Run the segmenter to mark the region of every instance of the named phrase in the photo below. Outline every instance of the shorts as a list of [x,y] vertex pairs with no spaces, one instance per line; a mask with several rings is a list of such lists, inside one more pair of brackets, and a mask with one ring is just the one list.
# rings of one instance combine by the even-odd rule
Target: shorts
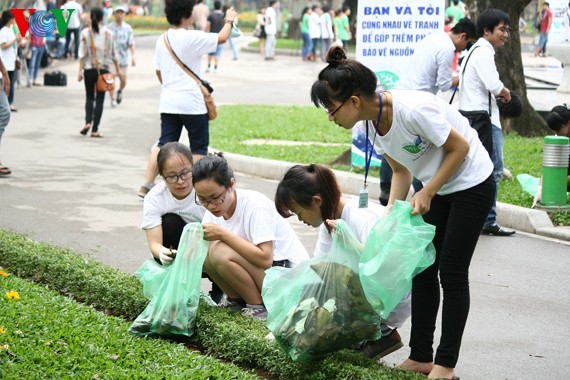
[[224,44],[219,44],[217,47],[216,51],[208,54],[210,56],[214,56],[218,57],[222,55],[221,54]]
[[175,142],[179,141],[183,126],[188,132],[190,148],[193,154],[204,155],[208,155],[209,137],[209,122],[207,114],[197,115],[173,114],[161,113],[161,134],[157,146],[160,147],[169,142]]
[[[127,76],[128,71],[128,67],[130,66],[126,65],[128,66],[120,66],[121,71],[123,75]],[[114,68],[113,72],[115,75],[119,75],[118,74],[114,66],[112,67]]]

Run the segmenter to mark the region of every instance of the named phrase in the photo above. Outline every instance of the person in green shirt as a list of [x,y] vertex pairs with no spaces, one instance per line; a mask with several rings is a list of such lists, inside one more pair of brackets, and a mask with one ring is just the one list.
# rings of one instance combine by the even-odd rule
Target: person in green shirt
[[305,7],[302,12],[301,27],[302,43],[303,41],[302,50],[302,57],[303,61],[310,61],[311,57],[309,55],[312,50],[312,43],[309,32],[309,26],[310,14],[312,13],[312,9],[309,7]]
[[352,37],[350,29],[349,18],[351,11],[348,6],[344,6],[344,7],[336,12],[336,16],[334,22],[334,26],[336,38],[341,40],[344,48],[348,50],[348,45]]
[[465,17],[465,7],[463,3],[459,0],[452,0],[449,7],[445,9],[445,16],[448,17],[453,17],[453,22],[451,26],[452,27],[457,23],[463,18]]

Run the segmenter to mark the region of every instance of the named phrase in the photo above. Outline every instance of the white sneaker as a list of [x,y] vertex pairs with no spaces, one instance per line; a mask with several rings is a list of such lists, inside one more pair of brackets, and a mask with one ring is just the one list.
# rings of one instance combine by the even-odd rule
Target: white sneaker
[[253,317],[253,318],[258,320],[265,321],[267,320],[267,310],[264,305],[256,305],[246,304],[246,307],[242,309],[242,314],[244,315]]
[[111,100],[111,105],[112,107],[116,107],[117,106],[117,102],[113,97]]

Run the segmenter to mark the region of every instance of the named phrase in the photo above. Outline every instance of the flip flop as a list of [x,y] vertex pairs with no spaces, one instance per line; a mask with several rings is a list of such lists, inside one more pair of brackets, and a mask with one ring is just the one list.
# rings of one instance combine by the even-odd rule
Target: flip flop
[[80,132],[80,134],[85,135],[87,134],[91,127],[91,125],[89,124],[85,126]]
[[0,176],[10,175],[11,174],[11,170],[7,167],[2,166],[1,168],[0,166]]
[[93,138],[103,138],[103,136],[98,133],[92,133],[91,136]]

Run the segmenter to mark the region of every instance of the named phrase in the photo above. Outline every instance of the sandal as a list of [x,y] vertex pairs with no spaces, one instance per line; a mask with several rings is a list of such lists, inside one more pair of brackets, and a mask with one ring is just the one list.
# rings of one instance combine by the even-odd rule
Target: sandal
[[91,127],[91,124],[86,124],[84,128],[80,131],[80,134],[85,135],[87,134]]
[[97,132],[93,132],[92,134],[91,132],[91,137],[94,138],[100,138],[104,137]]
[[0,176],[4,176],[9,175],[12,173],[10,169],[9,168],[4,166],[0,166]]

